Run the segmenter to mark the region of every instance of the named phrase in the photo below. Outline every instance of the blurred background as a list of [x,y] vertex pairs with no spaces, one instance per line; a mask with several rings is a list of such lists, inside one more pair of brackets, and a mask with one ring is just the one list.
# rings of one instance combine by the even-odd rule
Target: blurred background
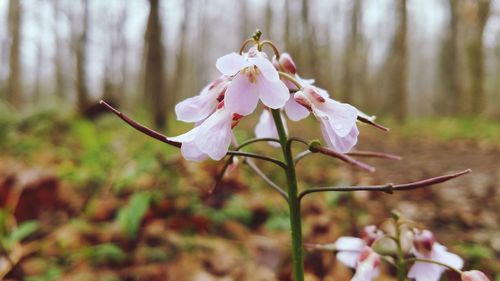
[[[222,163],[188,163],[181,159],[177,150],[144,137],[105,112],[96,102],[103,98],[131,116],[172,136],[188,130],[190,126],[176,122],[173,108],[178,101],[197,94],[202,87],[218,76],[214,60],[237,49],[259,27],[267,38],[292,55],[303,78],[313,78],[337,100],[351,103],[393,129],[386,134],[371,128],[362,128],[358,149],[376,150],[403,155],[404,161],[365,160],[378,168],[370,175],[318,156],[307,158],[299,168],[301,186],[398,183],[470,168],[473,174],[438,187],[393,195],[369,193],[318,195],[304,203],[305,237],[307,243],[330,243],[341,235],[357,235],[364,224],[381,223],[395,209],[436,232],[438,240],[466,259],[466,266],[482,269],[494,280],[500,280],[500,164],[500,0],[282,0],[278,1],[166,0],[1,0],[0,9],[0,275],[10,280],[219,280],[290,280],[286,206],[242,165],[223,181],[213,195],[208,195]],[[350,271],[335,261],[333,254],[310,252],[306,264],[310,280],[349,280]],[[320,135],[315,120],[304,120],[309,126],[289,124],[293,133],[313,139]],[[240,140],[252,137],[256,117],[243,119],[236,134]],[[251,148],[253,152],[278,153],[263,143]],[[277,181],[283,182],[276,170],[264,163],[262,167]],[[393,280],[391,269],[386,269],[380,280]],[[449,275],[447,281],[458,277]]]

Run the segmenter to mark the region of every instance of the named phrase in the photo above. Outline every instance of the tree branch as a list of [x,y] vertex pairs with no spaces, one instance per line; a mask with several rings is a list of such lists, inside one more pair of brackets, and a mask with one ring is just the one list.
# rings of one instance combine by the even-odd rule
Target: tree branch
[[333,157],[337,158],[348,164],[370,172],[374,172],[375,168],[367,164],[350,157],[347,155],[338,152],[323,146],[313,146],[309,148],[312,153],[317,152]]
[[368,151],[364,151],[354,150],[347,153],[346,154],[346,155],[353,156],[363,157],[380,158],[392,160],[402,160],[402,157],[397,155],[390,154],[381,152]]
[[309,194],[320,192],[335,191],[343,192],[348,191],[380,191],[391,194],[396,191],[400,191],[409,190],[425,187],[437,184],[453,179],[471,172],[472,170],[468,169],[463,171],[456,173],[440,176],[435,177],[413,182],[409,183],[395,185],[390,183],[383,185],[361,186],[335,187],[327,187],[311,188],[301,192],[299,195],[299,201],[305,196]]
[[371,120],[361,116],[358,116],[357,119],[359,121],[373,126],[377,128],[387,132],[391,130],[390,129],[379,124]]

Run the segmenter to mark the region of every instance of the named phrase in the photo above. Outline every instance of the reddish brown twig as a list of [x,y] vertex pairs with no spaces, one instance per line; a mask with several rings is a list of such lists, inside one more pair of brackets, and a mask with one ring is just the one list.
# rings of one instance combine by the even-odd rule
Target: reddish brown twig
[[468,169],[463,171],[456,173],[440,176],[435,177],[413,182],[409,183],[395,185],[390,183],[383,185],[361,186],[335,187],[328,187],[310,188],[300,193],[298,197],[300,200],[308,194],[320,192],[335,191],[343,192],[348,191],[380,191],[391,194],[395,191],[411,190],[423,187],[431,186],[437,184],[447,181],[471,172],[472,170]]
[[366,157],[379,158],[394,160],[399,160],[403,159],[400,156],[386,153],[381,152],[365,151],[354,150],[347,153],[346,154],[350,156]]
[[390,129],[379,124],[371,120],[364,117],[358,116],[357,119],[359,121],[373,126],[384,131],[390,131]]
[[143,125],[138,123],[127,116],[113,107],[104,101],[102,99],[99,103],[104,106],[110,111],[112,112],[119,117],[128,124],[139,131],[151,137],[160,141],[176,147],[181,147],[181,143],[169,140],[166,136]]
[[314,147],[310,147],[311,152],[317,152],[333,157],[340,159],[342,161],[359,168],[370,172],[374,172],[375,168],[367,164],[350,157],[348,155],[340,153],[331,149],[321,146],[312,146]]

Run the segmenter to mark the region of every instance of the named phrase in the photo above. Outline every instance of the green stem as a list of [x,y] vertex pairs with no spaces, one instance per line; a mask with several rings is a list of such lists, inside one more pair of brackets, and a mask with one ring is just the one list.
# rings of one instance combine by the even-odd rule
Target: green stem
[[401,241],[401,235],[400,226],[396,220],[395,226],[396,224],[396,239],[395,239],[397,246],[397,275],[398,281],[405,281],[406,279],[406,263],[404,255],[404,252],[402,248]]
[[279,109],[272,110],[272,115],[278,132],[280,143],[282,148],[286,166],[285,169],[287,178],[288,190],[288,202],[290,213],[291,234],[292,242],[292,256],[294,281],[304,281],[304,258],[303,253],[302,232],[300,210],[300,201],[298,197],[298,191],[296,174],[293,156],[291,149],[291,143],[289,140],[282,121]]

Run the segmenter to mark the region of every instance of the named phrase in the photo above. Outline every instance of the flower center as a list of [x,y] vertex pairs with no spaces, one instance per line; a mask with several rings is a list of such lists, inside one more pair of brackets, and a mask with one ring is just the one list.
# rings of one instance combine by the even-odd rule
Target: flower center
[[258,75],[260,75],[260,72],[257,67],[253,66],[249,67],[247,67],[242,71],[244,75],[246,75],[248,79],[251,83],[256,83]]

